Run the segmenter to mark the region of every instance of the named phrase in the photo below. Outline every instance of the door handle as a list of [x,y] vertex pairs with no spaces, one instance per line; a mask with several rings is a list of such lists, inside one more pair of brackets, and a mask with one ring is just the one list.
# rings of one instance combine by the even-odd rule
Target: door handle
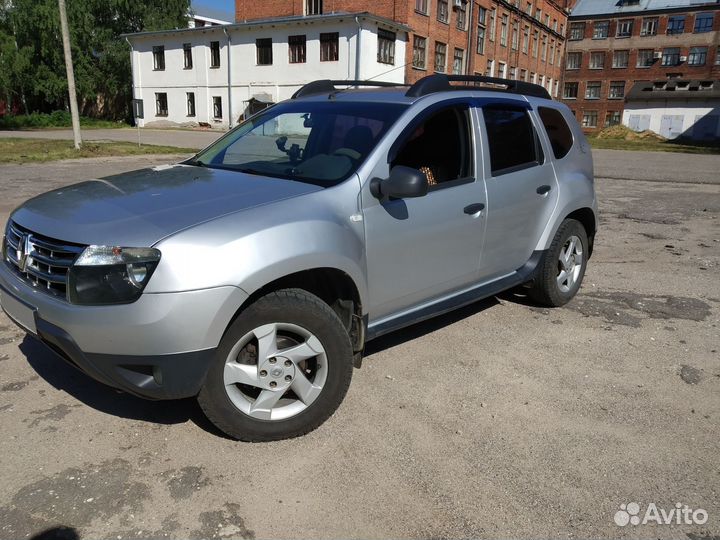
[[486,206],[482,203],[476,203],[466,206],[463,210],[465,214],[472,215],[482,211],[485,207]]
[[551,186],[549,185],[540,185],[536,190],[537,194],[541,195],[545,195],[546,194],[551,190]]

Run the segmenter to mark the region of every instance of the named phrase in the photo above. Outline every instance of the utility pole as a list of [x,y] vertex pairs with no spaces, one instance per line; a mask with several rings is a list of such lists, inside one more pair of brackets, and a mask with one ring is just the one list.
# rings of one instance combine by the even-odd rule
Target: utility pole
[[82,143],[80,129],[77,100],[72,57],[69,32],[66,9],[65,0],[58,0],[60,15],[61,26],[64,54],[66,67],[70,107],[74,139],[74,143],[75,149],[79,149]]

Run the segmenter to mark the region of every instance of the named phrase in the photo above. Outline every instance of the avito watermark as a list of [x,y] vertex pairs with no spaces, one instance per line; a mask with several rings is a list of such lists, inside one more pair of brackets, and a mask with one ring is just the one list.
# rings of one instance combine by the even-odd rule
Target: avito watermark
[[621,504],[618,511],[614,514],[614,520],[617,525],[623,527],[629,525],[637,526],[651,523],[659,525],[668,525],[672,524],[681,525],[704,525],[708,520],[708,514],[706,510],[698,508],[694,509],[685,504],[678,502],[671,509],[660,508],[654,503],[649,503],[644,512],[641,512],[641,505],[636,502],[632,502],[625,504]]

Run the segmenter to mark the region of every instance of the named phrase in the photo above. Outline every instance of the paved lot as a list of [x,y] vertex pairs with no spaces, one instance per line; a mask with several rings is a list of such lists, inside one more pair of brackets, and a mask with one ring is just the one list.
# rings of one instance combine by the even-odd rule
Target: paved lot
[[[603,223],[581,294],[564,309],[542,310],[509,293],[373,342],[341,408],[323,427],[304,438],[269,444],[242,444],[225,439],[208,426],[194,402],[146,402],[105,388],[65,365],[0,315],[0,538],[22,538],[54,526],[74,527],[82,538],[208,537],[237,538],[597,537],[696,538],[720,534],[720,331],[720,157],[604,152],[596,153],[598,181]],[[0,167],[0,221],[22,200],[51,187],[146,165],[150,157]],[[677,502],[708,511],[706,525],[643,525],[618,528],[612,519],[620,504],[634,502],[670,510]],[[705,182],[679,184],[681,178]]]

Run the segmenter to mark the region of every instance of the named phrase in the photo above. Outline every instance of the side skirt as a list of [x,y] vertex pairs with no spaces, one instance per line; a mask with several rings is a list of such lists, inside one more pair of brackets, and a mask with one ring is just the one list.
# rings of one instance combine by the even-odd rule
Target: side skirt
[[511,288],[521,285],[531,280],[538,265],[545,251],[534,251],[530,259],[520,268],[508,275],[491,282],[479,285],[472,288],[438,300],[432,304],[421,307],[411,312],[402,314],[391,319],[382,320],[377,323],[368,326],[366,336],[366,342],[388,333],[449,312],[459,308],[500,293]]

